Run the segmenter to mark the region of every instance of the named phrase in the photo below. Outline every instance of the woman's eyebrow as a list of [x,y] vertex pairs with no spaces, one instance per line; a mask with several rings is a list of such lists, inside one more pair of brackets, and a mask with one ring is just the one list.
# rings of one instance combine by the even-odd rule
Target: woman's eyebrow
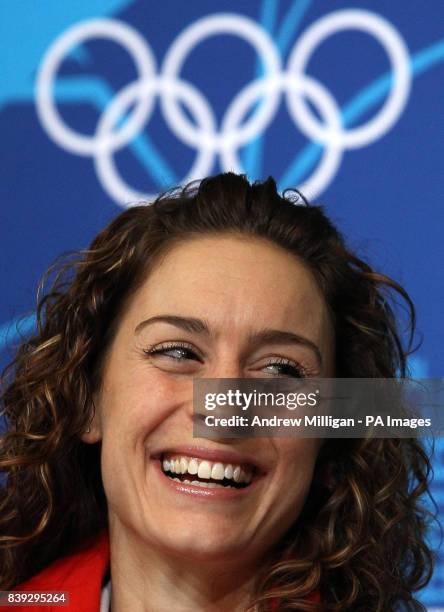
[[195,333],[203,333],[209,336],[210,332],[208,326],[205,322],[200,319],[189,317],[184,317],[176,315],[170,315],[167,314],[163,315],[159,315],[151,317],[139,323],[134,330],[136,335],[144,328],[149,325],[159,322],[167,323],[175,326],[185,331]]
[[[319,347],[312,341],[302,335],[287,331],[267,328],[250,334],[248,338],[250,343],[256,345],[268,343],[271,344],[299,344],[311,349],[314,353],[320,366],[322,366],[322,356]],[[136,334],[149,325],[159,322],[167,323],[188,332],[210,335],[210,331],[206,322],[200,319],[192,317],[185,317],[165,314],[151,317],[139,323],[134,330]]]
[[306,347],[312,350],[314,352],[320,368],[322,365],[322,356],[319,347],[314,342],[299,334],[287,331],[272,329],[264,329],[260,331],[251,333],[249,336],[249,341],[253,344],[277,344],[281,345],[290,344],[298,344]]

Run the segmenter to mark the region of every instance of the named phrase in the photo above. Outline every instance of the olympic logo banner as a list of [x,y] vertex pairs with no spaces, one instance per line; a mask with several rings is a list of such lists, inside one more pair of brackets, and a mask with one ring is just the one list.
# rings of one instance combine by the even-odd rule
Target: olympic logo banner
[[[279,52],[270,35],[253,20],[239,14],[229,13],[214,14],[202,18],[185,28],[168,49],[161,67],[157,72],[154,51],[138,31],[121,21],[105,19],[89,20],[73,26],[59,36],[48,50],[41,65],[36,87],[36,101],[39,118],[48,135],[61,147],[72,154],[92,157],[99,183],[118,205],[155,198],[155,194],[135,191],[119,174],[113,159],[114,152],[127,145],[149,121],[156,97],[160,98],[161,107],[168,126],[176,138],[196,151],[195,160],[189,172],[180,182],[185,183],[210,174],[214,169],[216,158],[221,169],[245,172],[238,154],[238,149],[261,136],[275,117],[282,94],[296,130],[300,130],[310,139],[321,144],[325,152],[317,168],[299,187],[309,198],[315,199],[329,186],[339,169],[344,151],[368,146],[386,134],[401,115],[408,99],[411,81],[409,52],[400,33],[382,16],[363,9],[345,9],[327,14],[310,26],[294,44],[285,67]],[[384,104],[375,117],[357,128],[347,129],[343,124],[340,110],[332,93],[320,82],[307,74],[306,68],[312,54],[329,37],[346,29],[363,31],[373,36],[386,52],[393,74],[393,81]],[[119,91],[100,117],[94,135],[88,136],[75,132],[60,117],[54,97],[54,85],[60,64],[73,47],[92,38],[107,38],[125,48],[135,65],[138,78]],[[253,47],[264,69],[264,76],[245,85],[228,106],[219,127],[214,113],[204,93],[193,84],[181,79],[181,70],[189,55],[205,39],[220,34],[236,35]],[[322,118],[320,123],[308,109],[307,99],[315,105]],[[117,123],[125,116],[132,105],[136,105],[129,117],[120,128]],[[184,103],[194,122],[189,120],[179,104]],[[249,110],[256,106],[251,117],[245,120]]]

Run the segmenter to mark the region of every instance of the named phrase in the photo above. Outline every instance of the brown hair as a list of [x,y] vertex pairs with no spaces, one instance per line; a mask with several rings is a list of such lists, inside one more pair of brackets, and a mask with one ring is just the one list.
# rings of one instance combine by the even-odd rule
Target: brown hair
[[[406,291],[392,279],[375,271],[349,250],[322,208],[295,202],[294,191],[279,195],[273,178],[252,184],[243,177],[227,172],[167,193],[150,205],[136,206],[124,211],[96,236],[89,248],[63,257],[44,275],[37,297],[37,332],[21,343],[14,360],[3,372],[2,410],[9,426],[1,438],[0,468],[6,475],[6,484],[0,491],[0,588],[8,590],[107,527],[107,511],[100,470],[100,444],[88,445],[79,440],[91,419],[92,394],[100,384],[102,364],[125,304],[146,277],[161,253],[181,240],[200,235],[235,232],[264,238],[294,254],[309,267],[321,288],[333,317],[336,336],[336,376],[341,377],[394,377],[407,375],[406,358],[411,350],[415,326],[415,309]],[[412,594],[430,581],[433,557],[424,539],[431,514],[421,506],[421,497],[429,491],[430,460],[418,439],[332,439],[325,442],[317,461],[313,483],[301,515],[280,543],[263,572],[251,610],[263,611],[272,597],[279,596],[281,609],[316,610],[306,597],[313,590],[320,589],[325,610],[354,610],[388,612],[403,603],[413,610],[425,610]],[[407,306],[410,333],[406,349],[403,345],[390,299],[397,293]],[[45,296],[42,289],[55,271],[55,276]]]

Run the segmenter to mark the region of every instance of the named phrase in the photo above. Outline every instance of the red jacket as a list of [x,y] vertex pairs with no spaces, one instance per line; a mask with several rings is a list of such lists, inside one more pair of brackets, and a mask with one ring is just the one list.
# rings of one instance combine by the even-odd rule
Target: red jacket
[[54,562],[42,571],[25,582],[17,586],[14,590],[21,591],[69,591],[69,605],[65,606],[57,605],[42,606],[28,605],[10,607],[0,606],[2,610],[29,612],[93,612],[99,612],[102,586],[102,582],[109,566],[109,544],[108,533],[104,530],[88,547],[82,547],[76,552],[71,555],[62,558]]
[[[108,570],[110,553],[108,533],[104,530],[89,546],[80,548],[75,554],[57,560],[38,574],[15,588],[14,591],[69,591],[69,605],[65,606],[57,605],[42,606],[28,605],[10,607],[0,606],[3,610],[34,612],[41,610],[45,612],[93,612],[99,612],[102,586],[103,579]],[[278,611],[277,600],[273,600],[271,606],[271,612]],[[315,592],[310,597],[313,601],[320,602],[319,593]]]

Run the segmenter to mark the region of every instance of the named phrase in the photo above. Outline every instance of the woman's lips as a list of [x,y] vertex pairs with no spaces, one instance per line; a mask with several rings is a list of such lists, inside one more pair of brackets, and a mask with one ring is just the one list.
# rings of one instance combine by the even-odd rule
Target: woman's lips
[[200,484],[187,483],[180,480],[175,480],[171,477],[166,475],[162,468],[160,460],[153,460],[155,470],[161,480],[161,482],[171,490],[181,494],[191,495],[197,498],[206,499],[223,500],[238,499],[243,497],[256,489],[257,485],[261,479],[255,477],[249,484],[245,484],[239,488],[232,486],[224,486],[215,482],[215,486],[208,486]]
[[188,445],[181,445],[172,447],[152,454],[151,458],[164,483],[178,492],[201,496],[205,498],[222,498],[226,499],[239,497],[249,491],[256,488],[256,484],[265,474],[265,470],[254,460],[245,454],[228,450]]

